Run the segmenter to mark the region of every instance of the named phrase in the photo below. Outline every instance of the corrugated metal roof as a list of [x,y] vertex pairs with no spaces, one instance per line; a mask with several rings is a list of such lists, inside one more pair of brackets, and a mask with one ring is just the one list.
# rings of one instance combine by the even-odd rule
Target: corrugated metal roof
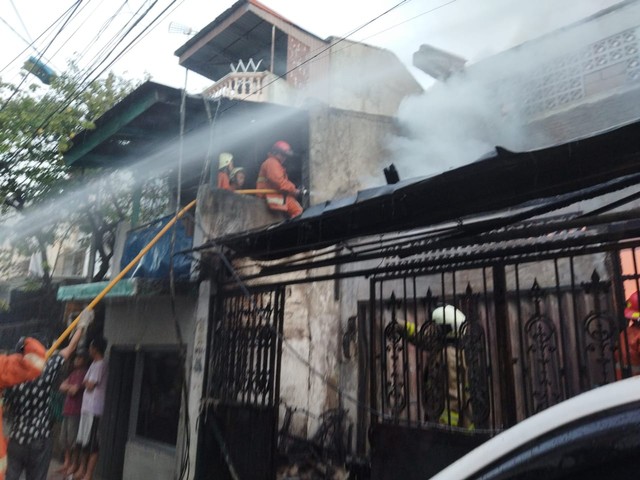
[[[637,183],[640,164],[640,121],[624,127],[589,138],[541,150],[516,153],[499,148],[492,157],[432,177],[416,179],[362,191],[352,197],[313,206],[297,218],[268,228],[218,239],[216,243],[231,248],[241,255],[267,259],[273,259],[328,246],[352,238],[423,227],[468,216],[504,209],[543,198],[549,198],[604,184],[603,190],[623,187]],[[614,179],[620,180],[611,184],[605,184]]]

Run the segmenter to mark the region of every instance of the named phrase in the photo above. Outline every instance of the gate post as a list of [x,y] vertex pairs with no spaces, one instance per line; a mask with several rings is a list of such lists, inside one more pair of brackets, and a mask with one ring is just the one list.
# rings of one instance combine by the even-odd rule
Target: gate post
[[184,426],[190,430],[189,458],[190,466],[189,470],[190,474],[187,480],[191,480],[195,477],[198,464],[197,460],[200,443],[198,434],[201,429],[199,424],[200,420],[201,403],[203,396],[206,372],[207,354],[207,339],[209,332],[209,312],[211,303],[212,285],[211,280],[205,280],[200,283],[194,333],[193,349],[189,377],[189,387],[188,404],[182,408],[188,408],[190,425]]
[[511,346],[511,338],[508,314],[506,276],[504,264],[494,265],[492,269],[493,277],[496,342],[498,353],[498,381],[502,421],[505,428],[515,425],[517,420],[515,386],[513,366],[513,358]]

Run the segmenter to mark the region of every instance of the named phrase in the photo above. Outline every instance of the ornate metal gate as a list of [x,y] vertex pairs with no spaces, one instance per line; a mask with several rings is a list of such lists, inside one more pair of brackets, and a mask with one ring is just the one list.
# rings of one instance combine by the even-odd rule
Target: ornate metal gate
[[207,455],[205,469],[217,478],[267,479],[275,478],[275,456],[277,436],[282,331],[284,310],[284,288],[263,291],[226,293],[219,297],[213,316],[209,355],[207,393],[208,405],[204,421],[205,429],[205,449],[213,454]]
[[[490,259],[485,264],[443,263],[433,268],[405,269],[371,279],[370,302],[370,391],[373,423],[423,428],[436,425],[476,432],[495,432],[576,394],[631,374],[628,352],[627,321],[624,316],[625,298],[634,287],[623,282],[638,284],[637,266],[632,272],[622,272],[619,259],[624,252],[619,249],[602,249],[588,254],[557,257],[548,255],[530,256],[521,262],[516,259]],[[447,305],[454,316],[447,322],[435,318],[434,311]]]

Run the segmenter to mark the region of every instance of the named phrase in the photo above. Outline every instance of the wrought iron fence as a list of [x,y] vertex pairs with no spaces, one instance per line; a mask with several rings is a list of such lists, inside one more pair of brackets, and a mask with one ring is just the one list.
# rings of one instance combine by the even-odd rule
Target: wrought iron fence
[[279,385],[281,346],[284,306],[283,288],[246,295],[240,293],[228,294],[221,298],[216,317],[213,324],[209,373],[209,397],[228,403],[261,406],[277,406],[279,402]]
[[372,421],[411,426],[440,425],[478,431],[484,429],[499,430],[579,393],[630,375],[633,359],[629,351],[628,320],[624,317],[625,301],[639,277],[634,248],[630,248],[634,258],[633,269],[621,262],[621,250],[604,250],[583,255],[531,258],[521,263],[516,259],[490,259],[483,265],[450,264],[423,270],[406,270],[372,278],[368,309],[370,322],[370,385]]

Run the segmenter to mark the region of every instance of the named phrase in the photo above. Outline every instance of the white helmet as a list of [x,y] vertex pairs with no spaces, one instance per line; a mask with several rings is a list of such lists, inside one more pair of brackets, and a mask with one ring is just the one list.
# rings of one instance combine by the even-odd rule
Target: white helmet
[[466,318],[463,313],[452,305],[444,305],[433,310],[432,319],[437,325],[449,325],[453,334],[457,335],[457,331],[465,320]]
[[226,152],[224,152],[219,155],[219,169],[222,169],[230,166],[232,162],[233,158],[233,154]]

